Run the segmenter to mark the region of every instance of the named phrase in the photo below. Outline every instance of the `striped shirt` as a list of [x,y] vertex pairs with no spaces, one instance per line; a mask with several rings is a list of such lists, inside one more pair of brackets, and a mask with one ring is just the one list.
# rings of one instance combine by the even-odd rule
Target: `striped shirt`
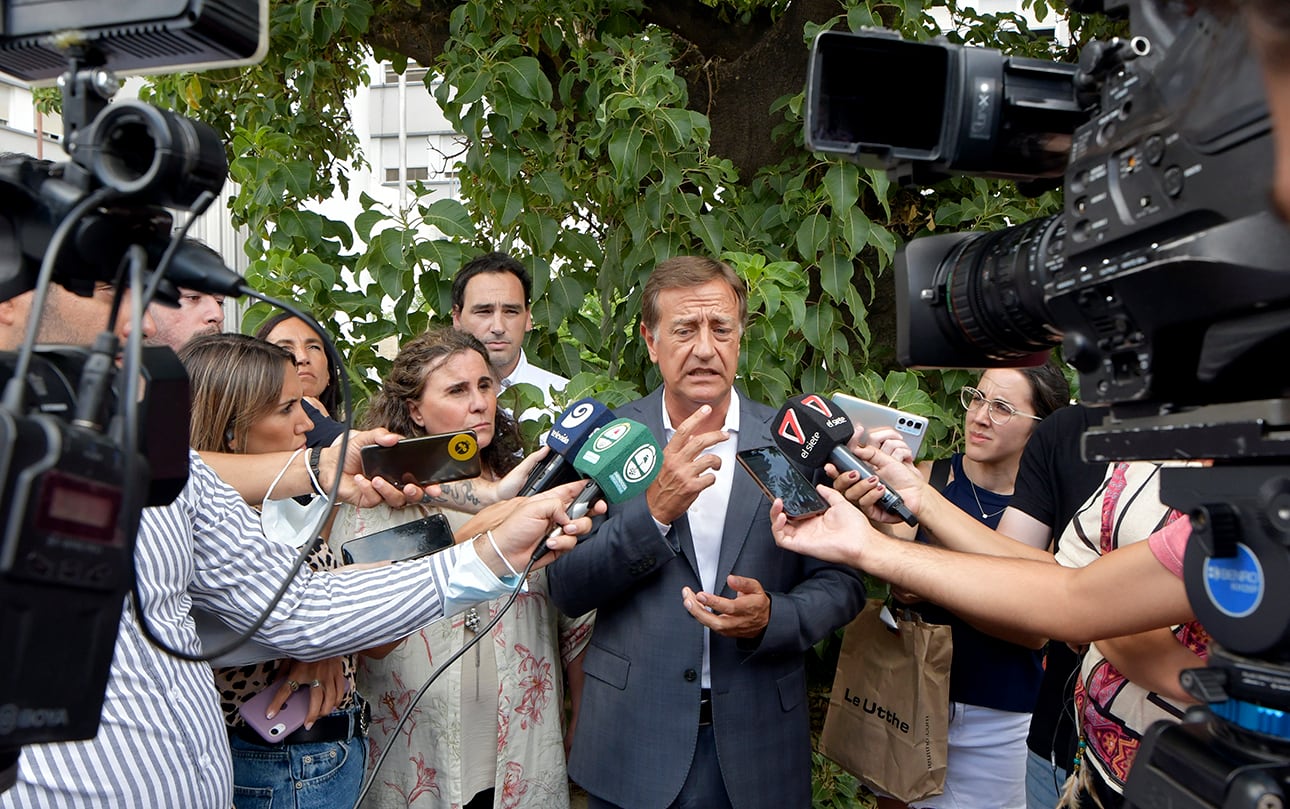
[[[150,644],[143,636],[132,601],[128,598],[123,608],[98,734],[93,740],[26,746],[22,749],[17,786],[0,794],[0,807],[40,809],[47,807],[159,807],[228,809],[232,804],[232,772],[229,744],[209,663],[180,661]],[[295,550],[264,538],[255,511],[192,452],[188,485],[171,506],[144,509],[134,554],[138,586],[150,628],[169,646],[195,655],[202,651],[189,608],[199,604],[241,632],[268,606],[295,560]],[[468,542],[416,561],[362,571],[315,572],[303,566],[255,638],[287,656],[309,661],[354,652],[404,637],[444,614],[442,594],[461,592],[454,578],[477,581],[465,591],[477,595],[481,563]],[[490,599],[507,592],[507,584],[489,573]]]

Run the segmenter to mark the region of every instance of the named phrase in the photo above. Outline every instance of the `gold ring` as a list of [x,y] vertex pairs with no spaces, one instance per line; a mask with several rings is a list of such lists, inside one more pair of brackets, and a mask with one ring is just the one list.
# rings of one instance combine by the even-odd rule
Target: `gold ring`
[[300,688],[300,684],[293,680],[288,680],[287,684],[291,692],[296,692]]

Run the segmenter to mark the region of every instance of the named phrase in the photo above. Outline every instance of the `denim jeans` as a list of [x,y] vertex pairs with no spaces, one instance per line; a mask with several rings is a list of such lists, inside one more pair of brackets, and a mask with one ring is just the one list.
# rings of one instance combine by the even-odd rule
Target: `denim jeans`
[[234,809],[331,809],[335,807],[352,807],[356,802],[363,783],[366,761],[366,738],[357,736],[346,741],[270,746],[251,743],[236,737],[230,737],[234,775]]
[[1026,779],[1027,809],[1053,809],[1057,804],[1061,789],[1068,776],[1066,771],[1056,767],[1038,754],[1028,750]]

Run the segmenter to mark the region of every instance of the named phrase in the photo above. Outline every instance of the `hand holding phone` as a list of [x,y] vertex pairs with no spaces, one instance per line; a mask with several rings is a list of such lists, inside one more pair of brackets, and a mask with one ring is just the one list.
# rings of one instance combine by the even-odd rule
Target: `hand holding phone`
[[843,393],[836,393],[830,398],[853,423],[861,425],[866,432],[883,427],[889,427],[895,430],[909,447],[912,455],[916,460],[928,427],[928,420],[924,417],[920,416]]
[[381,477],[397,487],[413,484],[420,486],[477,477],[482,473],[477,438],[472,430],[463,431],[403,439],[389,447],[373,444],[362,447],[361,453],[364,475],[369,478]]
[[786,455],[776,447],[769,446],[737,452],[737,461],[753,478],[769,499],[780,498],[783,503],[785,515],[790,519],[798,519],[822,513],[829,507],[812,484],[798,469]]
[[269,743],[279,743],[287,736],[303,725],[307,718],[310,706],[310,689],[305,687],[291,693],[285,703],[272,719],[268,719],[264,716],[268,706],[279,689],[279,683],[273,683],[241,705],[238,711],[245,722]]

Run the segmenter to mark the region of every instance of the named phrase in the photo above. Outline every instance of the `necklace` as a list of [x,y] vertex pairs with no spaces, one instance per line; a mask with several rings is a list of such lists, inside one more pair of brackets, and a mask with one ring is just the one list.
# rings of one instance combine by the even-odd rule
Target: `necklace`
[[977,488],[971,480],[965,473],[964,477],[968,482],[976,503],[981,514],[981,520],[990,519],[1003,513],[1007,507],[1006,505],[1002,508],[992,514],[986,512],[978,495]]

